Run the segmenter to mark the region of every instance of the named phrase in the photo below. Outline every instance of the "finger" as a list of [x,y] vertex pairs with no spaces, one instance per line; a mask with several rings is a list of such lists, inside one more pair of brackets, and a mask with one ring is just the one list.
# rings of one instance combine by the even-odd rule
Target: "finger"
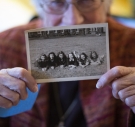
[[5,86],[11,90],[18,92],[20,95],[20,99],[24,100],[25,98],[26,100],[27,96],[26,86],[25,82],[24,82],[21,80],[13,77],[6,74],[2,74],[0,77],[1,84]]
[[118,92],[117,94],[115,90],[112,90],[112,95],[117,99],[119,99]]
[[14,104],[12,105],[17,105],[20,99],[20,95],[18,93],[8,89],[8,88],[2,85],[0,85],[0,95],[5,98],[9,100]]
[[126,67],[119,66],[115,67],[110,70],[103,75],[101,77],[98,81],[96,85],[97,88],[101,88],[109,84],[114,80],[117,78],[127,75],[132,72],[132,69],[129,67],[130,68]]
[[120,91],[126,88],[131,86],[131,85],[135,83],[133,76],[134,78],[134,73],[133,75],[131,74],[128,75],[124,76],[113,81],[110,85],[112,89],[113,96],[118,99],[120,98],[118,94],[119,92]]
[[24,81],[25,82],[26,82],[27,87],[33,92],[37,92],[38,90],[37,84],[33,77],[31,75],[27,70],[22,68],[16,67],[17,68],[7,69],[7,73],[11,76],[15,77]]
[[135,106],[134,106],[130,108],[132,109],[132,110],[135,114]]
[[25,100],[28,96],[27,90],[26,89],[26,85],[23,81],[19,80],[17,81],[15,81],[17,82],[13,84],[12,82],[9,86],[8,84],[8,88],[13,91],[18,92],[20,95],[20,99]]
[[130,85],[134,83],[129,76],[128,74],[127,76],[121,77],[123,78],[116,79],[116,80],[112,82],[111,87],[112,88],[114,97],[118,99],[119,97],[118,92],[126,88],[132,86]]
[[134,95],[132,96],[131,96],[125,99],[125,101],[126,105],[130,107],[134,107],[135,105],[135,95]]
[[9,108],[13,106],[12,102],[11,101],[7,99],[2,97],[1,95],[0,97],[0,107],[5,108]]
[[125,99],[131,96],[135,95],[135,85],[132,85],[128,87],[119,91],[118,94],[119,98],[124,102],[125,102]]

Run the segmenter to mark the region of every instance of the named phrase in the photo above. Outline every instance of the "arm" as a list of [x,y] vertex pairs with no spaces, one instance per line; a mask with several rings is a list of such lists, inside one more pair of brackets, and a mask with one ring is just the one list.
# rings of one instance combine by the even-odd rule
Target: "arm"
[[100,65],[101,63],[99,59],[96,59],[98,60],[94,62],[93,60],[90,60],[90,64],[93,65]]
[[86,61],[86,65],[87,67],[90,63],[88,59]]

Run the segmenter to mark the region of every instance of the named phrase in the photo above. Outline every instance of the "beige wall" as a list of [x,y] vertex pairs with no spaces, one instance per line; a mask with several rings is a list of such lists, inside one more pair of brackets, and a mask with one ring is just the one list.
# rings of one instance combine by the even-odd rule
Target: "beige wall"
[[34,7],[31,5],[30,0],[0,0],[0,20],[1,18],[0,23],[0,32],[13,27],[24,24],[28,23],[32,16],[36,14]]

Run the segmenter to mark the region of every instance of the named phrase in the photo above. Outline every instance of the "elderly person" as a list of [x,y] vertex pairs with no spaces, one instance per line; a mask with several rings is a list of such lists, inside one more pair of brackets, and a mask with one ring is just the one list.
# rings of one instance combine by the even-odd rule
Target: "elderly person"
[[[1,33],[0,38],[0,68],[2,69],[0,72],[0,107],[7,108],[17,104],[20,101],[18,100],[27,98],[26,86],[30,91],[37,92],[37,86],[36,82],[28,72],[27,70],[22,68],[27,68],[26,54],[25,45],[24,34],[24,30],[32,29],[42,27],[63,26],[83,24],[109,22],[110,50],[110,61],[112,69],[105,74],[101,77],[96,85],[97,80],[80,81],[55,83],[47,84],[42,85],[37,99],[34,106],[31,111],[25,112],[12,117],[5,122],[1,120],[1,127],[47,127],[62,126],[71,127],[75,126],[84,127],[131,127],[135,125],[134,112],[135,114],[135,68],[132,66],[135,66],[135,54],[134,50],[135,44],[135,30],[124,26],[118,23],[112,19],[109,15],[109,8],[111,4],[111,0],[52,0],[35,0],[34,2],[39,13],[40,19],[32,22],[24,26],[18,27]],[[99,90],[94,87],[103,88]],[[6,123],[10,123],[7,126]],[[70,107],[70,111],[68,107]]]

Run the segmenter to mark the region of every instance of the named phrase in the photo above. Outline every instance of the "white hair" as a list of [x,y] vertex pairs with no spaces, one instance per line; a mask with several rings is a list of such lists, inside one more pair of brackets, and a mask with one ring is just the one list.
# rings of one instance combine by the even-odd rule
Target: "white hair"
[[[103,4],[106,12],[108,15],[110,12],[110,7],[113,0],[103,0]],[[31,0],[34,5],[35,6],[37,11],[40,16],[42,16],[42,8],[40,7],[39,0]]]

